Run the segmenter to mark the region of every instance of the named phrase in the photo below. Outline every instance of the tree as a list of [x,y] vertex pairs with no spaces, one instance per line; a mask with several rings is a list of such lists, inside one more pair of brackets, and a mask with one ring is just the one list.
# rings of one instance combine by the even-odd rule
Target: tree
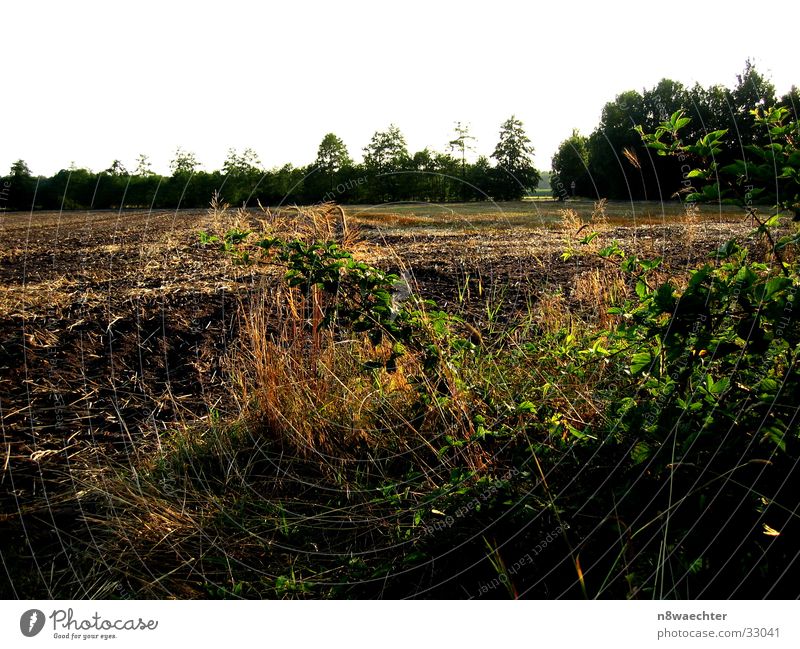
[[[643,198],[665,200],[674,195],[673,187],[680,182],[680,163],[675,158],[655,156],[639,141],[634,146],[623,149],[622,153],[633,165],[631,171],[632,191]],[[664,77],[653,88],[643,91],[641,117],[646,130],[654,129],[670,115],[685,110],[689,100],[689,93],[682,83]],[[635,182],[637,175],[641,185]],[[641,194],[637,193],[641,186]]]
[[405,168],[409,163],[410,158],[405,140],[399,129],[393,124],[385,131],[379,131],[374,134],[369,144],[364,149],[364,164],[371,179],[370,188],[370,197],[377,201],[395,200],[398,196],[400,183],[397,177],[388,177],[387,174],[392,174]]
[[449,143],[449,147],[451,151],[457,151],[460,155],[461,162],[462,178],[464,177],[466,165],[466,150],[472,150],[472,146],[468,143],[477,139],[470,135],[469,125],[463,125],[459,120],[454,127],[455,137]]
[[591,193],[591,182],[588,171],[589,160],[588,139],[580,134],[578,130],[574,129],[571,136],[561,143],[551,162],[552,175],[551,180],[551,187],[553,196],[563,201],[572,193],[572,183],[575,183],[574,194],[585,195]]
[[732,124],[731,103],[729,97],[729,90],[723,86],[716,85],[705,88],[697,84],[688,91],[687,104],[687,115],[692,120],[686,129],[686,140],[696,141],[709,132],[725,128],[730,128]]
[[296,202],[302,196],[303,190],[304,179],[308,171],[304,168],[296,168],[291,163],[287,163],[280,168],[272,171],[270,179],[271,185],[270,191],[272,192],[275,201],[281,204]]
[[735,121],[729,134],[736,136],[742,146],[757,143],[765,144],[769,141],[764,129],[756,128],[756,117],[750,112],[754,109],[762,109],[774,106],[776,102],[775,86],[757,71],[751,60],[747,59],[742,74],[737,75],[737,84],[730,92],[731,110],[735,117]]
[[364,162],[367,167],[381,173],[385,173],[398,170],[408,161],[409,155],[404,137],[398,127],[391,124],[386,131],[377,131],[373,136],[368,146],[364,148]]
[[[4,179],[3,188],[3,196],[6,200],[8,208],[12,210],[26,210],[32,208],[35,194],[36,181],[33,176],[29,167],[24,160],[20,159],[11,164],[9,176]],[[5,207],[1,201],[0,207]]]
[[509,200],[520,199],[528,189],[534,189],[538,184],[540,175],[533,165],[531,157],[534,149],[524,130],[523,123],[513,115],[502,124],[498,142],[492,156],[496,160],[498,171],[495,184],[495,197],[502,200]]
[[[327,133],[323,138],[318,148],[314,168],[320,172],[326,182],[322,192],[333,190],[336,185],[336,177],[339,172],[352,166],[353,162],[349,155],[347,148],[342,139],[332,133]],[[322,180],[310,179],[309,186],[318,186],[322,189]]]
[[90,207],[97,198],[98,180],[99,175],[72,163],[68,169],[62,169],[44,183],[47,192],[40,192],[44,209],[79,209],[83,207]]
[[329,133],[325,135],[318,148],[317,156],[315,164],[321,171],[331,177],[344,167],[352,165],[352,160],[349,155],[347,148],[343,140],[333,133]]
[[109,168],[104,172],[112,176],[124,176],[129,175],[127,170],[123,163],[119,159],[115,159],[112,163]]
[[222,173],[225,177],[221,190],[224,189],[224,198],[232,204],[247,204],[260,183],[264,175],[259,157],[253,149],[247,147],[240,155],[235,148],[230,148],[222,167]]
[[199,165],[194,153],[185,151],[182,147],[178,147],[170,164],[170,168],[174,176],[194,173]]
[[475,200],[482,201],[491,196],[493,180],[493,171],[490,162],[486,156],[480,155],[474,164],[468,166],[467,170],[464,200]]
[[233,148],[229,148],[226,159],[223,164],[222,170],[223,174],[235,176],[245,176],[260,175],[261,171],[261,162],[256,152],[252,148],[247,148],[240,154]]
[[624,151],[635,152],[642,148],[641,140],[634,130],[634,125],[645,123],[646,111],[642,95],[638,92],[631,90],[622,93],[604,106],[600,124],[590,136],[588,144],[589,148],[590,174],[600,196],[616,199],[636,199],[643,198],[645,194],[642,175],[625,161]]
[[688,92],[682,83],[670,79],[664,78],[651,89],[645,90],[642,95],[643,111],[642,117],[647,128],[655,128],[670,115],[679,110],[685,110],[688,102]]
[[470,135],[469,125],[463,125],[459,120],[454,127],[454,133],[455,137],[449,142],[449,147],[451,151],[455,151],[459,154],[460,160],[460,175],[462,182],[458,192],[461,199],[465,200],[471,193],[466,185],[466,152],[474,149],[469,143],[477,139]]
[[140,207],[154,206],[159,196],[159,191],[161,187],[162,178],[154,173],[152,169],[149,157],[145,154],[138,154],[136,162],[136,166],[127,191],[125,197],[125,201],[126,205]]
[[408,200],[440,201],[444,202],[458,199],[462,191],[460,187],[465,183],[457,181],[460,170],[460,162],[450,154],[433,151],[427,147],[415,153],[408,162],[407,169],[416,173],[405,174],[401,177],[403,182],[398,184],[400,192],[399,197]]
[[148,156],[144,154],[140,154],[137,158],[136,168],[134,172],[134,175],[142,177],[152,176],[154,172],[152,170],[150,161]]
[[10,170],[10,177],[15,180],[29,179],[33,176],[27,163],[24,160],[20,159],[12,163]]
[[786,94],[782,96],[779,102],[779,105],[787,109],[792,120],[797,121],[800,116],[800,89],[793,85],[790,90]]

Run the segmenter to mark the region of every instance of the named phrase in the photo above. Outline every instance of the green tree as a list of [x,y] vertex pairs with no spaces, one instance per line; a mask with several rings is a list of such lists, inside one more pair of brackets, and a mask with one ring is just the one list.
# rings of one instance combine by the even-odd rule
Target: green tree
[[641,140],[634,130],[634,125],[645,123],[646,113],[643,96],[638,91],[625,91],[604,106],[600,123],[588,140],[590,174],[600,196],[616,199],[639,199],[645,196],[643,177],[640,172],[625,160],[624,151],[635,152],[642,149]]
[[493,173],[493,169],[489,160],[486,156],[480,155],[474,164],[468,165],[466,173],[466,180],[464,200],[476,200],[480,201],[485,200],[492,195]]
[[73,162],[68,169],[62,169],[46,181],[49,186],[49,200],[43,201],[45,209],[51,208],[78,209],[91,206],[93,199],[96,199],[96,191],[98,187],[98,174],[93,173],[86,169],[78,168]]
[[755,117],[751,110],[769,108],[776,104],[775,86],[757,71],[753,62],[749,58],[745,63],[745,70],[737,76],[737,84],[729,93],[731,109],[736,121],[731,125],[725,125],[739,142],[743,146],[756,143],[765,144],[769,142],[768,137],[763,128],[757,128]]
[[521,198],[527,190],[536,188],[540,175],[533,165],[532,160],[534,149],[524,130],[523,123],[513,115],[502,124],[498,142],[492,155],[497,164],[498,172],[495,179],[495,197],[502,200],[512,200]]
[[142,177],[147,177],[153,175],[151,164],[148,156],[144,154],[140,154],[137,158],[136,167],[134,173],[134,175]]
[[779,105],[787,109],[792,120],[797,121],[800,116],[800,89],[793,85],[789,91],[780,98]]
[[459,199],[461,190],[460,188],[464,183],[458,180],[460,172],[460,162],[450,154],[433,151],[427,147],[421,151],[416,152],[411,158],[408,165],[408,170],[413,172],[402,177],[404,181],[400,186],[400,197],[407,200],[431,200],[444,202]]
[[181,147],[178,147],[170,164],[170,168],[174,176],[189,174],[191,174],[195,172],[199,165],[199,164],[194,153],[186,151]]
[[[7,207],[12,210],[27,210],[32,208],[35,194],[36,182],[27,163],[20,158],[11,165],[9,176],[4,179],[4,197],[6,195]],[[6,207],[1,202],[0,207]]]
[[229,148],[227,156],[223,164],[222,170],[223,174],[235,176],[246,176],[257,175],[261,173],[261,162],[256,152],[252,148],[247,148],[240,154],[233,148]]
[[224,192],[224,198],[232,204],[247,204],[252,197],[253,193],[257,188],[263,176],[260,159],[255,151],[247,147],[240,155],[235,148],[230,148],[222,167],[222,173],[225,178],[221,188]]
[[392,124],[386,131],[379,131],[374,134],[369,144],[364,149],[364,162],[367,167],[379,173],[385,173],[400,170],[409,159],[409,155],[405,139],[398,127]]
[[686,128],[686,139],[693,141],[697,140],[707,133],[712,131],[731,127],[733,118],[728,89],[720,85],[716,85],[705,88],[697,84],[688,91],[687,104],[687,114],[692,120]]
[[466,183],[466,153],[473,150],[471,144],[476,138],[470,135],[469,125],[465,125],[458,121],[454,128],[454,138],[449,141],[449,150],[457,153],[460,158],[460,175],[462,182],[458,193],[460,198],[464,201],[470,193]]
[[586,195],[591,192],[591,182],[588,171],[589,160],[588,139],[580,134],[578,130],[574,129],[571,136],[561,143],[551,162],[552,173],[551,180],[552,195],[562,201],[572,194],[572,183],[575,183],[575,194]]
[[335,174],[345,167],[351,166],[353,161],[350,157],[346,146],[342,139],[337,136],[333,133],[328,133],[323,138],[318,148],[315,166],[324,174],[328,177],[332,189],[334,182]]
[[652,125],[653,129],[676,110],[685,110],[688,102],[688,92],[682,83],[664,77],[652,89],[646,90],[642,93],[643,111],[643,117],[648,127]]
[[449,142],[449,147],[451,151],[456,151],[459,155],[461,161],[462,179],[465,175],[466,163],[466,152],[474,149],[470,144],[471,141],[475,141],[476,138],[470,135],[469,125],[463,125],[459,120],[454,127],[454,133],[455,137]]
[[280,168],[272,171],[269,178],[271,185],[270,190],[273,197],[273,201],[282,204],[297,202],[302,197],[304,186],[304,180],[307,175],[307,168],[296,168],[291,163],[287,163]]
[[115,159],[112,163],[109,168],[104,172],[112,176],[125,176],[129,175],[128,171],[124,165],[119,159]]
[[12,163],[10,170],[10,177],[15,180],[27,179],[32,178],[32,173],[27,163],[24,160],[20,159]]
[[154,173],[148,156],[144,154],[139,154],[136,160],[136,166],[133,173],[129,178],[129,182],[125,192],[125,205],[131,207],[143,207],[154,206],[163,179]]
[[392,124],[386,131],[379,131],[374,134],[369,144],[364,149],[364,165],[370,178],[370,188],[369,195],[372,200],[379,201],[396,200],[399,196],[404,180],[391,175],[406,168],[411,163],[405,139],[398,127]]

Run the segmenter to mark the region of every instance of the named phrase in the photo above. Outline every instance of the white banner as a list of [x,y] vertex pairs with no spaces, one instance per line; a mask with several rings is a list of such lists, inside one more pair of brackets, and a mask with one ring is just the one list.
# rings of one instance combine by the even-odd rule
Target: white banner
[[302,601],[253,602],[125,601],[70,602],[48,601],[0,601],[0,648],[97,646],[158,648],[199,647],[346,647],[350,649],[415,649],[434,646],[463,648],[565,646],[655,647],[659,646],[798,647],[798,602],[778,601],[631,602],[599,601],[388,602]]

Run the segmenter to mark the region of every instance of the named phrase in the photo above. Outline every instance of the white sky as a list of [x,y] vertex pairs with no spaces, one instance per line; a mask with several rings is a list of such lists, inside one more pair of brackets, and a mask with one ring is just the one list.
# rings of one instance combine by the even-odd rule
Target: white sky
[[733,85],[748,56],[772,79],[780,96],[800,80],[795,32],[800,6],[788,0],[768,3],[708,2],[691,3],[599,2],[586,5],[561,2],[391,2],[217,2],[47,2],[4,2],[0,32],[2,106],[0,126],[0,172],[6,173],[12,161],[23,157],[35,173],[49,174],[74,162],[95,170],[107,168],[115,157],[132,169],[138,153],[148,153],[156,171],[166,172],[177,145],[196,153],[205,170],[219,168],[229,147],[254,147],[265,166],[311,163],[323,134],[331,131],[342,137],[356,160],[373,133],[393,122],[401,128],[412,152],[427,146],[444,151],[456,120],[470,123],[478,153],[491,154],[501,122],[513,113],[522,120],[536,150],[535,165],[546,171],[555,148],[576,126],[586,135],[596,126],[603,105],[623,90],[651,88],[664,76],[686,83]]

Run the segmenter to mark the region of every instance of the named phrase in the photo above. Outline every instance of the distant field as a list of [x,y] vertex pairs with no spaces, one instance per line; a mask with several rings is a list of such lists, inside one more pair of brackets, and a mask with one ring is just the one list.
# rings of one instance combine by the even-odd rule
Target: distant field
[[540,187],[533,191],[527,198],[548,199],[553,200],[552,190],[549,186],[547,187]]
[[[575,210],[583,220],[589,220],[596,206],[593,201],[571,200],[564,203],[547,200],[528,200],[527,201],[496,203],[488,202],[439,204],[431,203],[392,203],[375,206],[354,205],[345,208],[349,215],[374,225],[389,225],[450,230],[463,227],[500,229],[511,228],[532,228],[549,227],[559,222],[565,209]],[[605,209],[607,217],[612,224],[633,226],[655,224],[669,225],[684,213],[684,208],[680,203],[636,202],[607,202]],[[697,210],[700,220],[721,222],[742,217],[742,212],[738,208],[727,206],[702,206]]]

